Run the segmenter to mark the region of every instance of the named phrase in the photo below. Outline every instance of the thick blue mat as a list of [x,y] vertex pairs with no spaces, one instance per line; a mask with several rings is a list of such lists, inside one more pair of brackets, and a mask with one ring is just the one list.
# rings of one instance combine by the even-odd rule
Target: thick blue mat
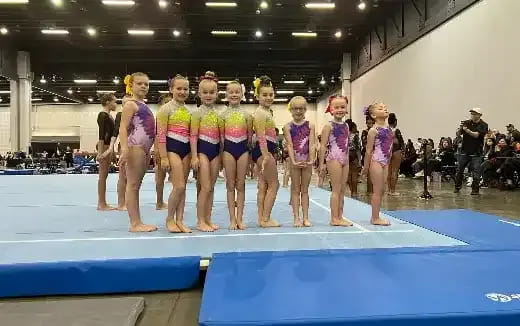
[[3,170],[0,170],[0,175],[33,175],[35,171],[35,169],[7,169]]
[[140,292],[187,289],[196,286],[199,281],[200,257],[176,257],[174,258],[152,258],[67,262],[0,265],[0,297],[13,297],[51,295],[67,295]]
[[290,253],[251,253],[215,255],[207,275],[199,321],[200,325],[342,325],[426,326],[439,325],[448,326],[520,325],[520,281],[514,274],[520,267],[520,251],[461,251],[457,250],[440,252],[407,250],[385,250],[375,254],[379,250],[322,251]]
[[392,216],[449,237],[454,238],[469,244],[471,249],[520,250],[520,223],[501,217],[468,210],[442,210],[438,211],[426,210],[410,210],[408,211],[393,211],[388,213]]

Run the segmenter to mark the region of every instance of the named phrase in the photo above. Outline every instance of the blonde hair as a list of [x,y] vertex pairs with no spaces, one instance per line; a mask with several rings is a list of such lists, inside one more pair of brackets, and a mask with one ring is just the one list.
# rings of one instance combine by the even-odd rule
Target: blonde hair
[[203,77],[200,78],[199,87],[200,88],[203,82],[213,82],[218,89],[218,82],[215,73],[212,71],[206,71]]
[[242,91],[242,86],[238,80],[234,80],[230,82],[229,82],[226,87],[226,91],[229,91],[230,87],[231,86],[235,85],[239,87]]
[[148,78],[148,75],[144,73],[140,72],[135,72],[134,74],[128,75],[124,78],[124,83],[126,87],[126,94],[133,95],[132,89],[132,85],[136,77],[144,77]]
[[297,102],[302,102],[306,105],[305,106],[307,105],[307,101],[304,97],[300,96],[296,96],[292,98],[291,99],[288,104],[288,109],[291,110],[292,106]]
[[176,80],[183,80],[187,82],[189,86],[189,81],[187,77],[182,76],[181,74],[178,74],[174,77],[169,79],[168,82],[169,90],[173,86]]

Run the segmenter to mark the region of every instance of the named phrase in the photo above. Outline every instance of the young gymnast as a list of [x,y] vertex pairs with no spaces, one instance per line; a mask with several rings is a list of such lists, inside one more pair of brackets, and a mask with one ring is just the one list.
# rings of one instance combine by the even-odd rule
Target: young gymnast
[[114,210],[115,208],[107,204],[106,199],[106,182],[108,175],[110,165],[113,156],[108,152],[105,156],[105,152],[110,148],[110,142],[114,132],[115,124],[114,120],[109,112],[115,111],[117,106],[115,96],[112,94],[106,94],[101,97],[101,102],[103,109],[98,115],[97,122],[99,129],[99,134],[97,148],[98,155],[97,160],[99,162],[98,183],[98,201],[97,210]]
[[[292,98],[289,104],[289,109],[293,117],[293,121],[288,123],[284,126],[284,133],[288,148],[291,182],[291,201],[294,218],[294,226],[299,227],[303,226],[310,227],[311,223],[309,219],[309,197],[308,190],[312,174],[313,162],[315,126],[304,118],[307,108],[307,101],[302,96],[297,96]],[[303,212],[303,223],[300,217],[300,205]]]
[[385,183],[388,177],[388,170],[392,154],[393,132],[386,124],[386,120],[389,114],[386,105],[382,103],[377,103],[371,105],[365,109],[365,115],[369,116],[375,121],[374,125],[369,131],[367,137],[367,144],[364,162],[363,175],[369,174],[373,187],[373,191],[371,201],[372,210],[371,223],[375,225],[389,226],[390,222],[380,217],[380,210],[382,197],[384,193],[384,189]]
[[183,222],[186,193],[186,184],[189,173],[191,156],[190,151],[190,137],[191,113],[185,106],[185,102],[188,97],[189,91],[189,83],[187,79],[180,75],[178,75],[169,81],[170,92],[174,98],[161,107],[157,115],[157,127],[158,147],[160,155],[160,167],[165,173],[169,170],[172,184],[172,190],[169,196],[168,203],[168,214],[166,220],[166,227],[169,232],[179,232],[188,233],[192,231]]
[[335,226],[344,226],[346,227],[354,225],[351,221],[343,217],[344,198],[346,190],[349,168],[349,128],[347,123],[343,119],[347,113],[348,98],[341,96],[331,96],[329,99],[329,104],[326,111],[332,114],[333,118],[330,122],[324,126],[321,134],[322,144],[320,152],[320,170],[323,174],[327,170],[329,175],[332,188],[330,201],[331,213],[330,225]]
[[[156,193],[156,210],[162,210],[167,209],[167,205],[164,201],[163,196],[165,179],[166,179],[167,172],[161,168],[161,156],[160,154],[158,137],[156,137],[154,144],[154,155],[155,171]],[[172,100],[171,94],[165,94],[160,97],[158,105],[161,107]]]
[[[124,165],[119,164],[119,168],[117,188],[118,202],[117,210],[123,211],[127,211],[125,197],[127,180],[126,173],[126,169]],[[115,145],[119,136],[119,132],[121,120],[122,112],[117,112],[115,120],[115,125],[109,148],[102,154],[103,158],[108,156],[112,157],[116,151],[115,149]],[[132,96],[128,94],[125,94],[122,100],[122,108],[127,101],[132,99]]]
[[143,73],[135,73],[124,79],[126,80],[127,93],[132,95],[132,99],[126,102],[123,109],[119,134],[120,135],[121,149],[119,164],[126,167],[127,179],[126,194],[125,198],[128,212],[130,219],[130,232],[148,232],[157,230],[157,226],[143,224],[141,217],[139,203],[139,191],[150,160],[150,151],[153,145],[156,132],[154,115],[144,101],[149,89],[149,79],[147,75]]
[[249,166],[249,145],[251,141],[252,129],[252,120],[249,114],[240,108],[240,102],[243,96],[243,92],[242,87],[238,81],[233,81],[227,85],[226,91],[226,95],[229,105],[227,109],[222,113],[221,136],[221,141],[223,145],[223,151],[222,155],[225,174],[227,193],[227,201],[230,219],[229,229],[234,230],[238,229],[242,230],[246,229],[246,225],[243,220],[243,216],[245,199],[245,181]]
[[256,140],[251,154],[256,167],[258,178],[257,206],[258,210],[258,225],[261,227],[279,227],[280,225],[275,219],[271,218],[271,214],[276,198],[279,187],[278,174],[275,157],[274,156],[277,150],[277,138],[273,116],[271,108],[274,101],[274,89],[270,78],[266,76],[262,76],[254,81],[255,95],[259,102],[259,106],[254,113],[253,124]]
[[192,115],[190,132],[191,160],[191,167],[197,171],[197,181],[200,186],[197,197],[197,229],[204,232],[212,232],[219,229],[219,226],[211,222],[211,218],[214,194],[214,188],[220,168],[221,163],[220,128],[222,123],[220,117],[216,111],[214,105],[217,98],[218,90],[217,80],[213,72],[208,71],[201,79],[199,85],[199,94],[202,104]]

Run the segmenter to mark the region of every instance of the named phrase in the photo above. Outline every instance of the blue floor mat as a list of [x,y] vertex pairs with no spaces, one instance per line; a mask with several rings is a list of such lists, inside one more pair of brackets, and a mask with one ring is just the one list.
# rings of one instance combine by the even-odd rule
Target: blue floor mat
[[520,325],[520,282],[517,277],[503,277],[520,268],[520,252],[510,251],[463,251],[427,252],[410,248],[403,250],[385,250],[375,254],[378,250],[323,251],[290,253],[260,253],[215,255],[207,275],[199,321],[200,325],[312,325],[429,326],[438,325],[449,326]]

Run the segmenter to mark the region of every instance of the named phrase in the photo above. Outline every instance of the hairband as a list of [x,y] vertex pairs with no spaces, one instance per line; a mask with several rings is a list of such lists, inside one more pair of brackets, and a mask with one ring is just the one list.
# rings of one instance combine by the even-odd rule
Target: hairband
[[[262,79],[258,78],[253,82],[254,90],[254,96],[257,97],[258,97],[258,93],[261,85],[261,80]],[[271,84],[270,80],[268,86],[271,87],[272,87],[272,82]]]
[[133,95],[132,93],[131,83],[131,79],[132,79],[131,75],[126,75],[124,79],[125,89],[126,94]]
[[203,81],[204,80],[214,81],[214,82],[218,83],[218,78],[217,78],[213,76],[201,76],[199,79],[199,83]]

